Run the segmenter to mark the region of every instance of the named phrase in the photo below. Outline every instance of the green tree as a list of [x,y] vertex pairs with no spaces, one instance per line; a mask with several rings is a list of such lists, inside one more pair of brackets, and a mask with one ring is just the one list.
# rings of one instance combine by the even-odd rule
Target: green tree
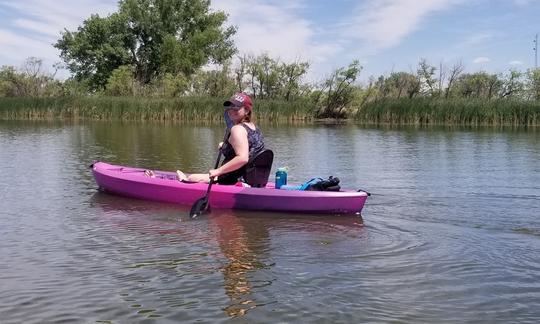
[[527,77],[526,83],[527,88],[528,96],[529,99],[538,100],[540,100],[540,68],[536,68],[538,69],[532,69],[528,70],[526,75]]
[[499,93],[500,93],[501,89],[503,85],[503,82],[498,74],[490,74],[492,75],[488,75],[487,84],[488,87],[487,96],[488,99],[491,99]]
[[3,66],[0,69],[0,97],[13,97],[22,95],[23,89],[23,82],[18,74],[16,70],[13,66]]
[[309,66],[308,62],[301,62],[297,60],[291,63],[281,62],[277,59],[272,58],[267,54],[263,54],[256,57],[252,56],[246,56],[240,57],[239,64],[235,71],[235,77],[237,86],[243,89],[244,85],[249,86],[255,97],[272,99],[281,98],[289,101],[310,89],[300,83],[303,76],[307,73]]
[[462,75],[456,80],[455,87],[460,95],[467,98],[476,98],[487,97],[489,85],[488,86],[490,77],[486,72],[480,71],[482,72],[478,72],[470,74],[467,73]]
[[409,98],[413,98],[419,94],[421,86],[421,82],[418,77],[410,73],[404,72],[392,72],[385,82],[387,88],[386,92],[390,94],[393,98],[400,98],[406,96]]
[[183,95],[187,90],[189,85],[189,81],[184,75],[180,74],[174,75],[170,73],[166,73],[161,81],[162,86],[162,92],[163,96],[168,97],[177,97]]
[[417,72],[418,77],[420,82],[420,91],[425,94],[432,96],[439,94],[439,89],[437,89],[438,81],[435,77],[435,72],[437,68],[429,64],[426,59],[421,59],[418,65]]
[[266,53],[256,57],[248,56],[247,69],[247,73],[250,78],[250,86],[255,97],[260,98],[275,98],[276,94],[280,87],[279,83],[280,79],[279,63],[278,60],[272,58]]
[[501,98],[509,97],[515,97],[520,96],[523,90],[524,86],[523,81],[522,83],[523,73],[516,70],[510,70],[508,74],[507,74],[502,82],[502,87]]
[[288,101],[300,95],[302,88],[300,82],[302,78],[307,72],[309,67],[309,63],[305,62],[299,62],[298,60],[289,64],[283,63],[282,62],[280,71],[281,71],[283,78],[283,88],[282,90],[284,99]]
[[328,79],[324,82],[321,92],[325,94],[324,104],[318,111],[317,116],[323,118],[341,118],[345,117],[345,109],[353,99],[355,90],[353,84],[356,80],[362,68],[360,65],[358,60],[354,60],[349,66],[340,68],[334,71]]
[[103,88],[113,71],[122,65],[131,65],[135,79],[141,84],[148,84],[155,78],[168,73],[175,75],[179,73],[189,76],[207,62],[222,63],[236,52],[232,38],[237,28],[223,26],[227,18],[226,13],[219,11],[210,11],[210,0],[119,0],[119,11],[104,18],[94,15],[89,18],[75,31],[65,30],[55,45],[61,52],[61,56],[77,80],[87,80],[93,90]]
[[35,57],[31,57],[26,59],[21,69],[18,70],[11,66],[3,66],[0,70],[0,96],[7,97],[45,97],[58,96],[62,94],[62,87],[59,81],[54,79],[56,72],[52,74],[48,73],[43,70],[43,63],[41,59]]
[[387,98],[389,95],[390,90],[386,83],[386,78],[382,75],[380,75],[376,80],[373,76],[371,81],[373,85],[373,88],[375,88],[375,101]]
[[243,56],[239,56],[238,59],[238,63],[234,71],[235,85],[237,91],[243,91],[246,85],[245,78],[247,71],[249,59],[249,57],[244,54]]
[[83,81],[79,81],[73,78],[68,78],[68,79],[64,81],[61,85],[62,91],[62,95],[65,96],[83,96],[88,95],[88,85]]
[[194,75],[192,79],[192,90],[194,94],[201,95],[205,95],[213,97],[228,97],[235,91],[236,87],[234,77],[231,71],[229,62],[227,62],[217,69],[206,71],[201,70]]
[[104,91],[106,95],[115,96],[126,96],[134,94],[134,83],[133,74],[131,66],[124,65],[114,70],[108,80]]
[[[460,61],[456,63],[449,69],[448,73],[447,84],[444,97],[449,98],[454,89],[454,86],[456,82],[461,76],[465,69],[465,67],[461,61]],[[440,72],[446,75],[446,71],[444,72]],[[441,71],[443,71],[443,69],[441,66]],[[441,84],[442,86],[442,82],[441,80]],[[441,79],[442,81],[442,76]]]

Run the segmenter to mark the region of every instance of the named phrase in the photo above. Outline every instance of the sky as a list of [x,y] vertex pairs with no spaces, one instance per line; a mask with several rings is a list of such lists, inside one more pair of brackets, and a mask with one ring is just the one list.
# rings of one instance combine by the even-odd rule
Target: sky
[[[425,59],[434,66],[451,66],[461,61],[467,72],[484,71],[503,74],[511,69],[526,70],[535,66],[534,41],[536,33],[540,33],[540,0],[287,0],[212,0],[212,9],[225,11],[229,16],[227,23],[238,27],[234,40],[240,54],[258,55],[264,53],[288,63],[297,60],[310,62],[309,80],[322,80],[337,68],[346,66],[357,58],[363,67],[360,78],[365,80],[370,76],[386,75],[394,71],[414,72],[420,59]],[[57,0],[53,1],[33,0],[0,0],[0,65],[21,66],[27,57],[36,57],[42,59],[47,70],[51,72],[53,63],[60,62],[59,53],[53,46],[64,29],[75,31],[90,14],[96,13],[103,17],[118,10],[117,0]],[[60,77],[68,77],[68,71],[59,72]]]

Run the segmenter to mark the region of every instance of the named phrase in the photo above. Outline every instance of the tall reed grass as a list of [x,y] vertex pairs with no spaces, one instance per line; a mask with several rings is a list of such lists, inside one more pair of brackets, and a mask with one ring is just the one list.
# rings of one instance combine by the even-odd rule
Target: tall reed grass
[[360,122],[378,124],[436,125],[472,125],[476,126],[487,125],[540,126],[540,102],[496,99],[498,100],[474,99],[447,99],[419,98],[417,99],[401,99],[383,100],[366,104],[349,116]]
[[[125,120],[142,121],[146,120],[167,121],[208,122],[221,121],[223,117],[223,98],[185,97],[175,99],[165,98],[119,97],[94,97],[26,98],[0,98],[0,119],[53,120],[61,119],[66,120]],[[540,102],[509,100],[415,98],[417,99],[395,99],[381,100],[364,104],[361,108],[348,109],[347,117],[357,122],[373,124],[420,125],[494,125],[540,126]],[[256,120],[267,122],[314,122],[317,109],[306,99],[293,101],[263,100],[254,99],[254,113]]]
[[[60,119],[125,120],[202,121],[220,121],[223,117],[223,98],[194,97],[184,97],[175,99],[167,98],[113,97],[99,97],[27,98],[0,98],[0,119],[24,119],[31,120],[43,119],[47,120]],[[254,100],[254,115],[256,119],[271,121],[282,121],[311,120],[313,115],[305,101],[300,100],[296,101]]]

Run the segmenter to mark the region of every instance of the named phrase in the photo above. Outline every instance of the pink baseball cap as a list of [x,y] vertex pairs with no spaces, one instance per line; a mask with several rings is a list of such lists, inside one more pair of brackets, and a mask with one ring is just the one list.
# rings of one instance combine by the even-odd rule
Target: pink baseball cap
[[226,110],[231,109],[237,110],[241,108],[241,107],[245,107],[248,111],[252,111],[252,101],[250,97],[246,94],[242,92],[237,92],[227,101],[224,102],[224,106]]

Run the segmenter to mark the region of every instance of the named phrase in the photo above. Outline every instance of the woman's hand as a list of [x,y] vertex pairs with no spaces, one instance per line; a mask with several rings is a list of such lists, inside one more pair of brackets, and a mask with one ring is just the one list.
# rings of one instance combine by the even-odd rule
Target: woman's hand
[[219,169],[213,169],[209,170],[209,177],[211,180],[221,175],[221,171],[220,173]]

